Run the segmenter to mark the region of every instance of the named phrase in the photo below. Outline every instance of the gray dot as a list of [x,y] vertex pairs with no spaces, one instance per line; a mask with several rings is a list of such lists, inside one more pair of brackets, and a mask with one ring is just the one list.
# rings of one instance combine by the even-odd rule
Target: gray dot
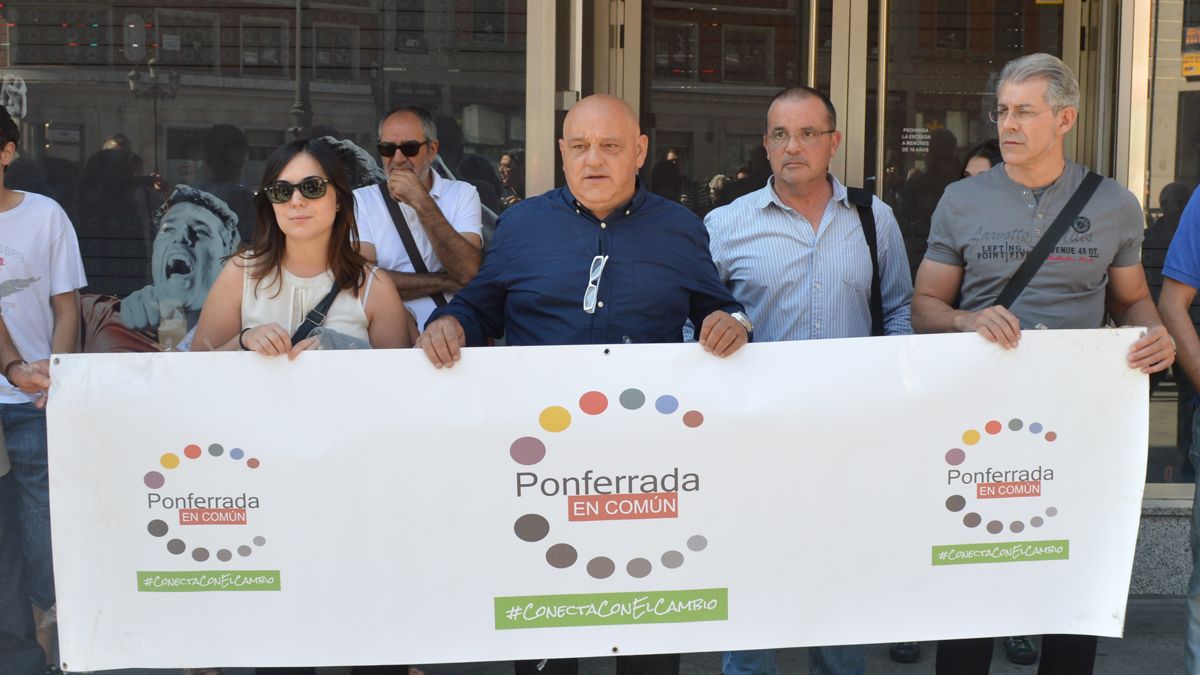
[[168,541],[167,546],[167,550],[171,553],[177,555],[182,554],[186,549],[186,545],[181,539],[173,539]]
[[978,527],[982,521],[980,514],[971,512],[964,515],[963,520],[964,525],[970,528]]
[[266,539],[262,536],[256,536],[252,539],[252,543],[256,546],[260,547],[265,545]]
[[1056,507],[1050,507],[1045,510],[1045,512],[1048,517],[1054,517],[1057,515],[1058,511]]
[[155,537],[161,537],[166,535],[169,529],[168,524],[164,521],[156,518],[148,523],[147,529],[150,534]]
[[1030,524],[1034,527],[1041,527],[1044,521],[1041,517],[1035,516],[1030,519]]
[[1015,521],[1010,524],[1010,531],[1014,533],[1019,533],[1023,531],[1025,527],[1024,523],[1020,521]]
[[965,498],[960,495],[953,495],[946,500],[945,504],[947,509],[952,512],[958,512],[965,508],[966,502]]
[[626,568],[628,574],[635,578],[643,578],[649,575],[652,569],[651,562],[643,558],[636,558],[629,561]]
[[215,443],[209,446],[208,450],[209,454],[215,457],[219,457],[224,453],[224,449],[222,445]]
[[695,552],[703,551],[707,546],[707,539],[701,535],[694,535],[687,540],[687,548]]
[[514,525],[514,531],[517,537],[522,540],[528,542],[536,542],[542,540],[548,535],[549,529],[549,523],[544,517],[538,514],[526,514],[517,519]]
[[553,567],[563,569],[570,567],[578,560],[578,554],[574,547],[567,544],[560,543],[552,546],[546,551],[546,561]]
[[620,404],[625,408],[629,410],[635,410],[640,408],[644,405],[646,398],[643,392],[634,388],[624,390],[620,395],[619,400]]
[[232,553],[226,549],[222,549],[217,552],[216,556],[219,560],[223,562],[229,562],[232,558]]
[[194,560],[198,562],[202,562],[206,561],[209,557],[209,553],[207,549],[200,547],[202,548],[197,548],[192,551],[192,556]]
[[999,521],[993,520],[988,523],[986,527],[987,531],[992,534],[998,534],[1003,531],[1003,524]]
[[597,579],[604,579],[609,577],[615,572],[615,563],[610,559],[606,557],[596,557],[589,561],[587,565],[587,571],[590,576]]
[[1023,422],[1019,419],[1015,418],[1009,421],[1008,426],[1011,431],[1018,431],[1023,428]]
[[664,567],[671,569],[677,569],[684,563],[684,555],[678,551],[672,550],[662,554],[661,561]]
[[243,557],[247,557],[251,554],[252,550],[250,546],[246,545],[240,545],[237,550],[238,554]]

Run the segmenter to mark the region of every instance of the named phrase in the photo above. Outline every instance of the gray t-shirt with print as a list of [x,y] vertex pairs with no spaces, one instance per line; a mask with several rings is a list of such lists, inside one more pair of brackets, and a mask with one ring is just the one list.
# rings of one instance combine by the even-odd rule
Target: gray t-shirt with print
[[[960,309],[978,311],[993,305],[1006,284],[1087,175],[1087,168],[1069,161],[1062,175],[1036,200],[1032,190],[1011,180],[1001,164],[990,170],[948,186],[933,215],[926,259],[963,268]],[[1140,246],[1144,228],[1142,210],[1133,195],[1118,183],[1106,178],[1011,308],[1025,330],[1041,324],[1052,329],[1096,328],[1102,325],[1109,268],[1140,264]]]

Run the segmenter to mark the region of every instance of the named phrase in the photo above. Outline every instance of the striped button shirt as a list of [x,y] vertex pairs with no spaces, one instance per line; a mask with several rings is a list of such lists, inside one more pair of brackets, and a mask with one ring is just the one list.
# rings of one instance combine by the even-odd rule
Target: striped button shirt
[[[774,177],[765,186],[709,213],[704,222],[710,233],[710,249],[720,276],[755,324],[755,341],[777,341],[870,336],[871,328],[869,301],[872,273],[870,255],[855,206],[848,202],[846,188],[830,174],[833,195],[815,232],[809,221],[781,201],[773,189]],[[910,270],[900,231],[891,208],[875,197],[872,207],[876,222],[885,335],[912,334],[910,308],[912,293]]]

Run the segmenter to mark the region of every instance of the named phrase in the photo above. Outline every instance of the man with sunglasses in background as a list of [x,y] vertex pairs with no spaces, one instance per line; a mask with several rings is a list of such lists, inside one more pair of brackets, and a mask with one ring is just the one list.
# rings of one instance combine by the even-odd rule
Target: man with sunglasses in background
[[[711,239],[710,249],[723,282],[756,320],[756,341],[802,340],[910,334],[911,276],[901,232],[890,207],[863,190],[853,196],[827,169],[841,142],[833,104],[823,92],[800,85],[778,93],[770,103],[763,143],[774,175],[763,186],[708,214],[705,220]],[[809,671],[815,675],[861,675],[865,668],[865,650],[860,644],[811,648],[808,653]],[[775,675],[778,671],[774,650],[726,652],[722,669],[726,675]],[[873,236],[878,267],[877,280],[867,236]],[[877,290],[879,303],[872,308],[873,283]]]
[[476,275],[482,261],[481,208],[477,190],[469,183],[442,178],[433,168],[438,151],[437,129],[429,112],[416,106],[400,106],[389,112],[380,123],[378,148],[387,178],[386,191],[372,184],[354,191],[357,223],[363,255],[388,271],[407,308],[414,314],[418,326],[422,326],[436,305],[442,304]]

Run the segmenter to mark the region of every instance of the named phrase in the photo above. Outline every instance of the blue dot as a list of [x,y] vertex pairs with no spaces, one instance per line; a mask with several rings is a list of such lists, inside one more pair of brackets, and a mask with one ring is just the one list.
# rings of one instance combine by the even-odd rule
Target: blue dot
[[656,399],[655,406],[658,412],[665,414],[670,414],[675,412],[678,408],[679,404],[676,398],[670,395],[664,395]]
[[245,454],[241,448],[234,448],[230,450],[229,455],[232,459],[237,460],[241,460]]
[[1042,432],[1043,426],[1039,423],[1034,423],[1029,426],[1029,431],[1034,434],[1038,434]]

